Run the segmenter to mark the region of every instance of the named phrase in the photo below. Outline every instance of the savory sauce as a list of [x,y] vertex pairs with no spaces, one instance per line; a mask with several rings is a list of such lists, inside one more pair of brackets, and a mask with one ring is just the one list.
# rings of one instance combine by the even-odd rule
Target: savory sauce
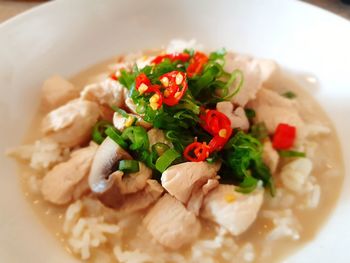
[[[298,108],[306,122],[310,121],[324,124],[331,129],[330,133],[312,139],[316,154],[310,158],[313,163],[312,174],[316,179],[321,189],[321,196],[319,204],[316,208],[310,209],[303,207],[303,197],[295,196],[294,204],[289,207],[300,223],[300,237],[297,241],[288,239],[273,241],[267,241],[266,236],[274,226],[270,219],[263,216],[265,210],[277,210],[266,201],[271,199],[267,193],[263,206],[257,219],[247,232],[234,239],[238,246],[242,246],[248,242],[254,246],[255,256],[254,262],[279,262],[288,255],[316,237],[317,233],[333,210],[339,195],[344,175],[344,168],[339,141],[332,123],[318,104],[307,91],[303,90],[289,75],[282,74],[266,85],[280,93],[291,91],[297,94]],[[70,250],[62,230],[64,216],[67,206],[57,207],[43,200],[40,194],[33,193],[32,189],[35,182],[30,178],[39,177],[27,166],[21,165],[23,191],[42,222],[54,233],[68,251]],[[77,87],[81,89],[87,84],[95,82],[106,77],[111,70],[110,65],[119,59],[111,59],[85,70],[71,78],[71,82]],[[40,137],[38,130],[44,112],[40,110],[35,118],[31,129],[26,137],[25,142],[31,142]],[[202,237],[211,237],[215,235],[211,229],[213,225],[203,221]],[[106,254],[113,254],[112,248],[108,244],[100,249]],[[184,254],[189,253],[189,248],[183,248],[180,252]],[[276,176],[277,185],[279,185],[278,170]],[[109,257],[110,262],[118,262],[112,260],[113,257]],[[89,262],[93,262],[94,255]],[[281,206],[278,210],[284,210]],[[218,262],[222,261],[217,257]]]

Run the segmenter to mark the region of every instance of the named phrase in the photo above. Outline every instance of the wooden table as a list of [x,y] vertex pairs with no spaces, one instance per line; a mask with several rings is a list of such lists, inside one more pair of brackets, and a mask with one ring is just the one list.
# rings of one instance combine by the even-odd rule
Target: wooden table
[[[45,0],[0,0],[0,23],[14,16],[31,8],[39,5],[46,2]],[[350,19],[350,5],[346,5],[340,2],[340,0],[303,0],[304,2],[308,2],[312,4],[316,5],[335,13],[346,18]],[[70,0],[73,1],[75,0]]]

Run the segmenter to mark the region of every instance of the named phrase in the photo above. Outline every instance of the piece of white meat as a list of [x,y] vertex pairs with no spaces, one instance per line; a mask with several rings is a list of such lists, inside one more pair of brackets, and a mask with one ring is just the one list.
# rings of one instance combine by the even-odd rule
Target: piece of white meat
[[65,79],[58,75],[54,75],[45,81],[42,87],[42,104],[45,110],[51,110],[58,107],[79,96],[79,90],[71,83]]
[[92,128],[97,121],[99,116],[99,109],[96,103],[88,101],[78,100],[74,100],[48,113],[44,118],[42,122],[42,132],[49,138],[65,147],[72,147],[79,146],[89,140]]
[[206,162],[187,162],[171,166],[163,172],[161,179],[162,186],[173,196],[178,200],[185,204],[188,202],[194,190],[198,189],[207,183],[209,179],[217,179],[217,173],[220,168],[220,164],[210,164]]
[[201,230],[201,225],[195,214],[187,210],[181,202],[168,194],[165,194],[150,210],[146,215],[143,221],[146,228],[159,243],[164,246],[171,249],[177,249],[196,240]]
[[42,182],[41,191],[44,199],[54,204],[62,205],[71,202],[75,198],[79,198],[84,192],[88,191],[87,179],[90,169],[92,161],[97,149],[97,145],[93,143],[90,146],[77,150],[73,152],[70,159],[57,165],[45,175]]
[[216,108],[218,111],[226,115],[229,119],[231,123],[231,126],[233,129],[238,128],[246,132],[249,128],[249,121],[243,108],[239,106],[234,109],[234,105],[230,102],[228,101],[224,101],[222,102],[217,103]]
[[114,184],[119,190],[120,194],[125,194],[134,193],[142,189],[146,186],[147,182],[147,180],[151,178],[152,176],[152,170],[146,166],[146,165],[141,162],[139,162],[139,170],[138,172],[125,174],[123,172],[117,171],[115,175],[111,174],[115,179]]
[[278,124],[283,123],[288,124],[297,128],[297,136],[301,136],[304,128],[304,122],[300,116],[297,109],[295,103],[291,100],[283,97],[276,92],[268,89],[263,88],[259,91],[255,100],[250,102],[248,106],[249,107],[255,110],[256,115],[254,121],[255,123],[264,122],[266,126],[269,133],[273,135]]
[[[243,74],[244,81],[240,91],[236,95],[232,97],[231,102],[240,106],[244,107],[247,103],[249,101],[255,98],[257,93],[262,86],[264,82],[268,81],[277,69],[277,65],[272,61],[257,59],[246,55],[236,54],[230,52],[225,55],[225,61],[224,70],[230,73],[237,69],[241,70]],[[236,82],[229,89],[229,95],[234,91],[236,87]]]
[[204,218],[216,223],[228,230],[231,234],[236,236],[241,234],[249,228],[255,220],[263,202],[263,189],[259,187],[251,193],[247,194],[243,194],[235,191],[235,186],[221,184],[213,190],[205,197],[200,215]]
[[113,116],[113,124],[115,128],[122,132],[125,129],[129,127],[135,122],[136,126],[140,126],[146,129],[150,129],[152,126],[153,125],[145,121],[138,115],[130,113],[128,115],[130,116],[126,117],[125,115],[125,117],[121,114],[117,112],[115,112]]
[[127,96],[127,89],[118,82],[110,78],[107,78],[101,82],[92,84],[85,86],[80,95],[82,99],[95,102],[101,105],[105,105],[119,107],[123,107],[125,103],[125,100]]
[[274,149],[270,140],[268,139],[269,140],[265,140],[263,144],[263,150],[262,157],[264,162],[269,168],[272,174],[275,173],[276,170],[278,165],[279,160],[279,156],[278,152]]
[[150,147],[155,144],[158,143],[163,143],[171,147],[172,146],[171,142],[168,141],[165,136],[163,131],[159,129],[155,128],[152,128],[147,132],[149,140],[149,143]]

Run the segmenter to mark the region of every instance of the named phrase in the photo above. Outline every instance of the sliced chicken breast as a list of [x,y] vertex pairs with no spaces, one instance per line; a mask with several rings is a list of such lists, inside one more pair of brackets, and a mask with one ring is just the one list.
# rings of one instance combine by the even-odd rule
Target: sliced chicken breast
[[[262,86],[262,84],[268,80],[277,69],[276,63],[272,62],[268,63],[267,60],[262,60],[251,57],[246,55],[241,55],[232,53],[228,53],[225,57],[225,61],[224,70],[230,73],[236,69],[240,69],[243,73],[244,79],[243,85],[238,93],[230,100],[235,104],[244,107],[247,103],[249,101],[255,98],[257,93]],[[229,95],[233,92],[237,84],[234,84],[229,90]]]
[[99,110],[97,104],[93,102],[78,100],[74,100],[52,111],[46,115],[42,122],[42,132],[49,138],[63,146],[68,147],[72,147],[79,146],[89,140],[92,128],[97,121],[99,116]]
[[273,134],[277,126],[281,123],[285,123],[297,127],[297,132],[302,132],[304,127],[304,123],[299,114],[295,104],[292,100],[283,97],[277,93],[271,90],[265,88],[260,90],[255,100],[249,103],[249,107],[255,110],[256,113],[255,122],[264,122],[270,134]]
[[229,119],[231,123],[231,126],[233,129],[238,128],[246,132],[249,128],[249,121],[243,108],[241,107],[236,107],[236,109],[234,109],[234,104],[233,106],[232,102],[226,101],[222,101],[224,102],[219,102],[216,107],[218,111],[226,115]]
[[201,228],[200,222],[194,214],[186,209],[184,205],[173,197],[166,193],[149,211],[143,221],[146,228],[157,241],[164,246],[173,249],[177,249],[194,241],[199,235]]
[[58,75],[54,75],[45,81],[42,87],[42,104],[46,110],[51,110],[58,107],[79,96],[79,90],[71,83],[65,79]]
[[89,147],[83,148],[73,152],[71,158],[67,161],[59,164],[47,173],[42,182],[41,190],[44,199],[52,203],[60,205],[66,204],[73,200],[73,198],[79,198],[82,194],[88,190],[87,178],[89,173],[93,158],[97,149],[97,144],[91,144]]
[[199,188],[208,182],[209,179],[214,179],[217,177],[217,173],[220,168],[220,164],[210,164],[206,162],[187,162],[175,165],[170,167],[165,171],[163,173],[161,178],[162,186],[173,196],[178,200],[185,204],[188,202],[194,190]]
[[249,194],[244,194],[236,192],[233,185],[227,185],[221,184],[213,190],[205,197],[200,216],[218,224],[227,229],[231,234],[236,236],[241,234],[249,228],[255,220],[263,202],[263,189],[259,188]]
[[88,85],[83,89],[80,95],[82,99],[95,102],[101,105],[105,105],[119,107],[123,107],[125,103],[125,99],[127,95],[127,89],[118,82],[110,78],[107,78],[101,82]]

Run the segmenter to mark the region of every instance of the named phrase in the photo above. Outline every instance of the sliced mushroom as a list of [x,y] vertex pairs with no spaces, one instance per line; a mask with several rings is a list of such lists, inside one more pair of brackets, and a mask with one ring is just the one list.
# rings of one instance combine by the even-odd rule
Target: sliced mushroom
[[[99,147],[93,161],[91,169],[89,176],[89,185],[92,191],[93,192],[99,194],[105,193],[113,184],[116,177],[115,177],[117,172],[114,173],[113,170],[119,161],[123,159],[132,159],[132,157],[115,142],[111,139],[108,136],[102,143]],[[117,171],[121,173],[121,171]]]

